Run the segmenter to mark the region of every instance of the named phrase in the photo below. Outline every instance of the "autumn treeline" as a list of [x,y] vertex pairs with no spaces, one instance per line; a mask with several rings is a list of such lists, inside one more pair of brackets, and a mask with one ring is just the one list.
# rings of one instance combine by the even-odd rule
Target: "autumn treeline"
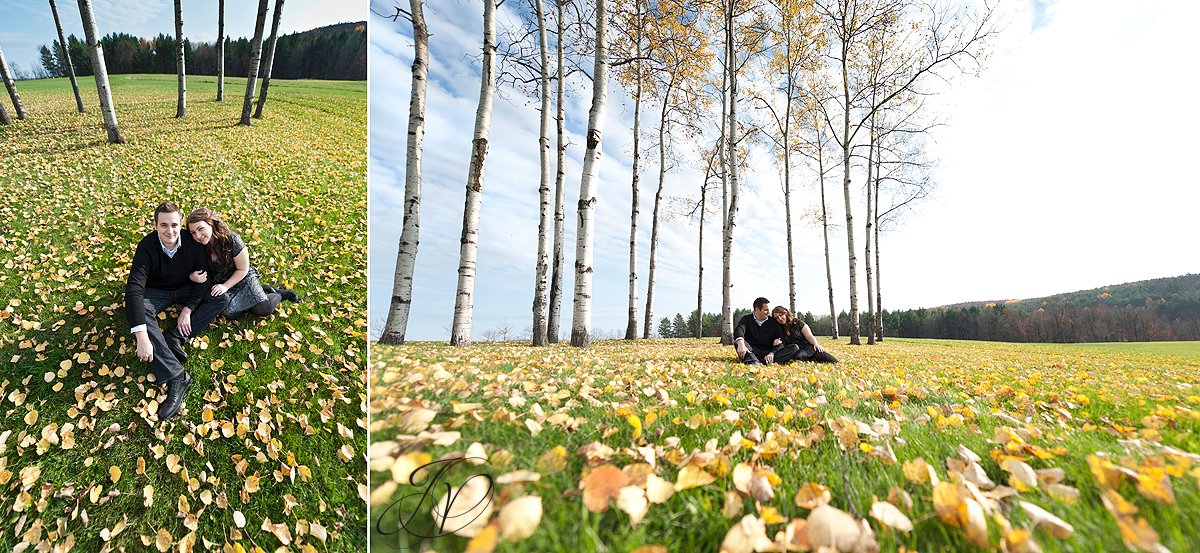
[[[278,37],[271,77],[283,79],[366,80],[366,28],[365,23],[332,26]],[[125,33],[110,33],[101,39],[108,71],[112,74],[173,74],[177,71],[176,38],[169,34],[160,34],[156,37],[142,38]],[[185,38],[184,43],[188,72],[194,75],[218,75],[218,50],[215,43],[205,42],[195,43]],[[228,76],[246,77],[252,57],[252,40],[243,37],[238,39],[226,38],[225,43],[225,71]],[[44,77],[64,77],[68,75],[67,64],[58,39],[49,46],[41,45],[39,51]],[[86,43],[72,34],[66,38],[70,61],[77,76],[89,76],[93,74]]]
[[[924,153],[924,136],[938,121],[925,102],[961,74],[977,72],[999,27],[990,5],[930,4],[917,0],[708,0],[606,1],[522,0],[502,5],[510,15],[497,24],[497,1],[482,0],[480,95],[473,134],[463,133],[463,148],[472,151],[467,173],[459,267],[451,345],[469,345],[479,242],[480,207],[486,196],[485,170],[492,101],[499,85],[540,100],[539,169],[528,188],[540,206],[531,323],[535,347],[557,342],[564,298],[562,273],[574,272],[570,338],[573,346],[587,347],[591,340],[594,235],[596,204],[610,200],[608,189],[629,183],[629,246],[627,339],[652,336],[659,227],[666,216],[699,218],[696,313],[704,312],[704,224],[721,225],[721,335],[723,343],[733,342],[732,267],[748,263],[735,258],[735,235],[746,178],[775,170],[783,191],[787,265],[760,268],[789,273],[789,305],[796,306],[793,239],[800,206],[815,205],[824,242],[829,315],[836,313],[836,301],[849,300],[849,342],[859,344],[859,287],[865,287],[867,343],[882,335],[880,313],[883,300],[879,248],[881,226],[892,224],[929,192],[933,163]],[[410,0],[407,7],[396,5],[393,21],[411,21],[414,55],[406,165],[404,231],[400,239],[391,304],[380,342],[403,344],[412,298],[412,278],[419,239],[420,172],[430,40],[438,41],[438,29],[428,29],[420,0]],[[633,104],[633,152],[628,171],[600,175],[610,79]],[[564,120],[585,129],[581,174],[564,175]],[[673,212],[664,194],[684,166],[705,176],[682,203],[689,207]],[[835,288],[830,266],[844,259],[849,265],[849,286]],[[583,94],[591,88],[587,113],[568,111],[565,96]],[[829,239],[834,217],[844,217],[845,250]],[[754,150],[771,153],[775,167],[749,167]],[[575,257],[563,240],[563,227],[576,226]],[[577,205],[563,205],[566,185],[579,186]],[[641,194],[653,190],[652,212],[643,214]],[[640,267],[638,251],[649,251],[647,272]],[[698,316],[694,332],[704,332]]]

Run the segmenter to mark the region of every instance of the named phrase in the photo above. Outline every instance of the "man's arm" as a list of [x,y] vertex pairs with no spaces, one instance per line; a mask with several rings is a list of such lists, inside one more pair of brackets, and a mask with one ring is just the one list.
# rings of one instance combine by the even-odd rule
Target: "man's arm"
[[734,328],[734,341],[735,349],[739,358],[742,358],[748,350],[748,347],[745,338],[746,330],[746,324],[747,317],[743,316]]
[[135,330],[140,326],[143,330],[148,322],[145,317],[144,296],[151,263],[149,253],[139,244],[135,252],[125,290],[125,302],[127,321],[130,327]]

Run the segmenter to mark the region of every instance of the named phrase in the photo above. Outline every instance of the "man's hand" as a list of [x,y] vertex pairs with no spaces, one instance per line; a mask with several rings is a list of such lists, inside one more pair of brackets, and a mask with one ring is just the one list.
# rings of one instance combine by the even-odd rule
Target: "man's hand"
[[745,354],[747,353],[748,349],[745,345],[744,340],[742,341],[737,341],[735,344],[736,352],[739,358],[739,359],[744,358]]
[[149,362],[153,360],[153,346],[148,336],[148,332],[143,331],[134,334],[136,342],[136,351],[139,359]]
[[774,352],[772,352],[763,357],[766,364],[771,364],[774,360]]
[[207,272],[203,270],[198,270],[190,273],[189,278],[192,282],[197,283],[203,283],[207,281]]
[[191,312],[190,308],[185,307],[181,311],[177,321],[177,328],[182,336],[186,337],[191,335],[192,329],[190,318]]
[[225,294],[229,289],[223,284],[216,284],[211,289],[211,295],[215,297]]

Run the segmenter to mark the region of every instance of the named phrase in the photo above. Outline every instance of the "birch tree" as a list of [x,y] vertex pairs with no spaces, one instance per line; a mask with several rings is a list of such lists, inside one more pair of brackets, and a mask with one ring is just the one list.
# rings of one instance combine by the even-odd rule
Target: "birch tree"
[[8,64],[1,48],[0,50],[0,76],[3,80],[19,120],[27,120],[27,115],[24,109],[11,72]]
[[548,345],[547,328],[547,311],[549,268],[549,259],[551,243],[551,197],[549,167],[550,141],[549,137],[550,107],[550,92],[549,88],[550,74],[547,39],[546,20],[542,0],[534,0],[537,23],[540,66],[540,90],[541,106],[539,132],[539,206],[538,249],[535,270],[535,288],[533,306],[532,342],[534,346],[544,346]]
[[60,49],[59,54],[62,60],[64,60],[77,105],[77,109],[79,113],[84,113],[84,107],[73,66],[67,46],[56,4],[54,0],[49,1],[59,40]]
[[176,56],[178,88],[177,110],[176,118],[182,118],[186,116],[186,80],[185,49],[183,31],[182,0],[174,0]]
[[423,14],[422,0],[410,0],[409,17],[413,26],[414,48],[406,157],[406,173],[403,224],[394,276],[393,290],[388,315],[379,343],[387,344],[404,344],[412,297],[412,283],[419,243],[422,159],[429,55],[428,46],[428,30]]
[[263,36],[266,14],[268,7],[268,0],[259,0],[258,13],[256,18],[255,33],[251,45],[251,55],[241,117],[238,125],[251,126],[251,113],[255,95],[258,73],[261,62]]
[[109,142],[121,144],[126,142],[119,130],[116,114],[112,100],[110,87],[102,47],[100,41],[100,33],[96,23],[91,0],[78,0],[78,4],[90,58],[95,78],[101,111]]
[[557,11],[556,26],[556,53],[557,57],[556,74],[556,118],[556,160],[555,199],[553,233],[553,253],[551,259],[551,276],[548,300],[547,333],[547,342],[552,344],[559,342],[559,326],[562,298],[564,230],[565,222],[565,176],[564,163],[567,146],[565,138],[565,111],[564,107],[566,74],[564,61],[565,55],[565,12],[564,5],[567,0],[556,0]]
[[253,117],[261,119],[263,114],[263,110],[267,97],[271,76],[276,46],[281,15],[282,10],[284,6],[284,0],[276,0],[274,7],[273,17],[270,37],[268,41],[267,51],[265,61],[261,70],[263,75],[263,80],[257,105]]
[[643,88],[646,78],[646,69],[644,61],[644,36],[646,23],[643,13],[643,0],[634,0],[632,11],[620,9],[615,10],[616,27],[626,31],[626,36],[619,36],[614,45],[614,50],[627,54],[630,58],[630,63],[619,67],[616,72],[616,77],[624,86],[633,88],[634,108],[631,178],[631,216],[629,246],[628,290],[627,323],[625,339],[630,340],[637,338],[637,230],[640,204],[639,187],[641,156],[641,119]]
[[456,298],[450,344],[454,346],[465,346],[470,344],[473,304],[473,297],[479,233],[479,220],[484,180],[484,167],[488,146],[488,138],[495,85],[495,0],[483,0],[483,47],[480,98],[476,116],[471,158],[467,181]]
[[584,158],[578,205],[578,220],[576,245],[575,280],[571,345],[577,347],[589,347],[591,343],[591,320],[592,264],[593,256],[592,245],[596,199],[595,191],[599,178],[599,164],[601,153],[602,128],[606,109],[608,76],[608,48],[606,39],[607,17],[606,0],[596,0],[593,84],[593,94],[589,116],[587,136],[587,145]]
[[225,55],[224,15],[225,13],[225,0],[218,0],[218,36],[216,46],[217,76],[217,86],[216,101],[223,101],[224,97]]

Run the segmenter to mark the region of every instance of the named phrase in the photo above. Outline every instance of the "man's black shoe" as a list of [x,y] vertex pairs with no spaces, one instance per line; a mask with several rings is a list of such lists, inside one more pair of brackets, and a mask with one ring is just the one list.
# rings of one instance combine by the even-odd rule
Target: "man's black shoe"
[[262,290],[263,288],[264,293],[268,294],[277,293],[277,290],[273,287],[269,285],[262,285]]
[[300,297],[293,290],[285,288],[279,288],[278,292],[282,298],[284,300],[292,302],[300,302]]
[[168,348],[171,352],[181,364],[186,363],[188,359],[188,355],[183,349],[181,341],[173,332],[168,332],[164,337]]
[[160,407],[158,413],[158,418],[160,422],[168,419],[176,415],[180,409],[193,382],[192,376],[185,372],[183,377],[177,378],[167,383],[167,398]]

